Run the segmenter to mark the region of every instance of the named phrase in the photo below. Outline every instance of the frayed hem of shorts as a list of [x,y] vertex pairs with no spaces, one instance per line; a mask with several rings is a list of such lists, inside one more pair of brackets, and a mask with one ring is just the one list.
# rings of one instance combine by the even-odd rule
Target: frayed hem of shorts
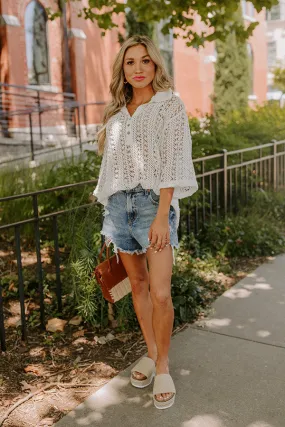
[[119,262],[118,250],[123,253],[127,253],[133,255],[135,254],[140,255],[147,252],[147,251],[150,246],[150,243],[148,247],[141,249],[137,249],[133,251],[125,250],[117,246],[114,242],[111,237],[105,234],[101,231],[100,234],[104,235],[106,239],[105,242],[106,242],[106,246],[109,247],[111,243],[114,245],[114,252],[116,256],[117,262],[118,264]]
[[[111,237],[105,234],[102,231],[99,233],[106,237],[105,243],[106,241],[106,246],[109,247],[111,243],[114,245],[114,252],[116,256],[117,263],[119,263],[119,261],[118,250],[123,253],[127,253],[133,255],[135,254],[140,255],[146,253],[149,248],[152,245],[150,244],[145,248],[141,249],[137,249],[133,251],[125,250],[117,246],[113,241]],[[179,249],[179,243],[177,246],[176,244],[172,245],[170,243],[170,245],[172,248],[173,261],[173,265],[176,265],[175,253],[174,248]]]

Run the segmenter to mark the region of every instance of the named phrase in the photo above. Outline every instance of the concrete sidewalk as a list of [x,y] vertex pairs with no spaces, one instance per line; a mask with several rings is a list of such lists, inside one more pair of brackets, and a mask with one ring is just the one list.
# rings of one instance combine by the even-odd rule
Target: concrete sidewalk
[[173,337],[169,356],[170,360],[170,372],[176,386],[177,394],[175,404],[169,409],[159,410],[154,407],[152,399],[152,385],[144,389],[136,389],[129,383],[130,371],[135,363],[122,372],[54,425],[58,427],[90,426],[119,427],[153,426],[182,427],[285,427],[285,255],[281,255],[259,267],[215,301],[211,316],[202,322],[197,322]]

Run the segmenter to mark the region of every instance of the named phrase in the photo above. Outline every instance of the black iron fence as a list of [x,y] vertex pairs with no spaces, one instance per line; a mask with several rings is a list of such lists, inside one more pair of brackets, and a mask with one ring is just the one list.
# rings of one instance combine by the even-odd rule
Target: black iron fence
[[[259,188],[266,190],[277,190],[285,187],[285,141],[274,141],[264,145],[228,152],[224,150],[219,154],[208,156],[194,160],[195,168],[199,185],[199,191],[191,197],[180,201],[181,213],[179,228],[179,238],[191,232],[197,233],[204,223],[212,220],[213,215],[220,216],[237,210],[239,203],[246,204],[250,197],[251,193]],[[68,210],[61,210],[42,215],[39,208],[39,197],[44,194],[88,186],[95,187],[97,180],[83,182],[56,187],[29,193],[0,198],[0,209],[5,209],[5,203],[21,199],[32,200],[33,212],[30,218],[21,221],[0,225],[0,234],[13,230],[14,256],[17,268],[18,284],[21,315],[21,331],[23,341],[27,338],[26,318],[25,311],[24,279],[23,275],[21,242],[23,241],[23,229],[26,224],[32,224],[34,228],[34,236],[36,255],[38,289],[40,304],[40,327],[45,330],[45,311],[43,281],[44,275],[42,266],[41,243],[40,229],[42,223],[48,219],[52,221],[52,230],[48,240],[54,243],[54,260],[56,275],[56,291],[58,313],[62,312],[62,287],[60,273],[61,258],[58,238],[59,234],[58,225],[59,217],[69,212],[90,207],[90,203],[100,206],[95,202],[86,203]],[[3,294],[0,279],[0,332],[1,348],[4,352],[6,348],[4,318]]]
[[179,225],[179,237],[186,233],[188,234],[192,231],[196,234],[203,224],[212,220],[213,214],[218,217],[222,214],[227,216],[227,213],[236,213],[239,205],[247,204],[252,192],[258,189],[269,190],[277,190],[285,187],[285,141],[272,141],[270,143],[229,152],[225,149],[220,153],[193,160],[200,191],[192,197],[187,199],[183,199],[180,204],[181,210],[181,219]]

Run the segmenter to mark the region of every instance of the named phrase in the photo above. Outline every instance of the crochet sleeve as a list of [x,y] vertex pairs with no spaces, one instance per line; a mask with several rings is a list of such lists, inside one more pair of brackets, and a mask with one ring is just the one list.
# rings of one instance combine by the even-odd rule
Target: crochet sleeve
[[187,114],[183,103],[177,96],[176,99],[167,111],[164,126],[160,149],[161,161],[161,172],[159,189],[162,188],[174,187],[173,198],[179,199],[191,196],[198,188],[195,172],[192,159],[192,142]]

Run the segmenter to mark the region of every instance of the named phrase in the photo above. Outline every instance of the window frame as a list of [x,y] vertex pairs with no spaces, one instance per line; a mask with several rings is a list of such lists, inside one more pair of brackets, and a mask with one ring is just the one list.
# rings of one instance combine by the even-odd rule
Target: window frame
[[[41,3],[37,0],[31,0],[27,5],[25,10],[24,19],[25,38],[26,48],[26,60],[27,68],[28,86],[51,86],[51,77],[50,60],[49,43],[48,20],[47,14],[45,9]],[[43,32],[45,37],[44,44],[45,42],[46,66],[46,81],[42,82],[39,78],[38,80],[36,72],[34,77],[29,77],[29,71],[34,69],[34,61],[33,57],[34,53],[33,48],[33,36],[30,37],[30,43],[28,40],[28,33],[33,29],[34,21],[34,13],[33,16],[33,21],[27,19],[30,18],[27,14],[28,8],[34,7],[32,5],[39,8],[40,12],[44,18],[45,24],[45,31]],[[32,68],[29,68],[29,62],[32,61]],[[28,53],[28,48],[30,50]]]

